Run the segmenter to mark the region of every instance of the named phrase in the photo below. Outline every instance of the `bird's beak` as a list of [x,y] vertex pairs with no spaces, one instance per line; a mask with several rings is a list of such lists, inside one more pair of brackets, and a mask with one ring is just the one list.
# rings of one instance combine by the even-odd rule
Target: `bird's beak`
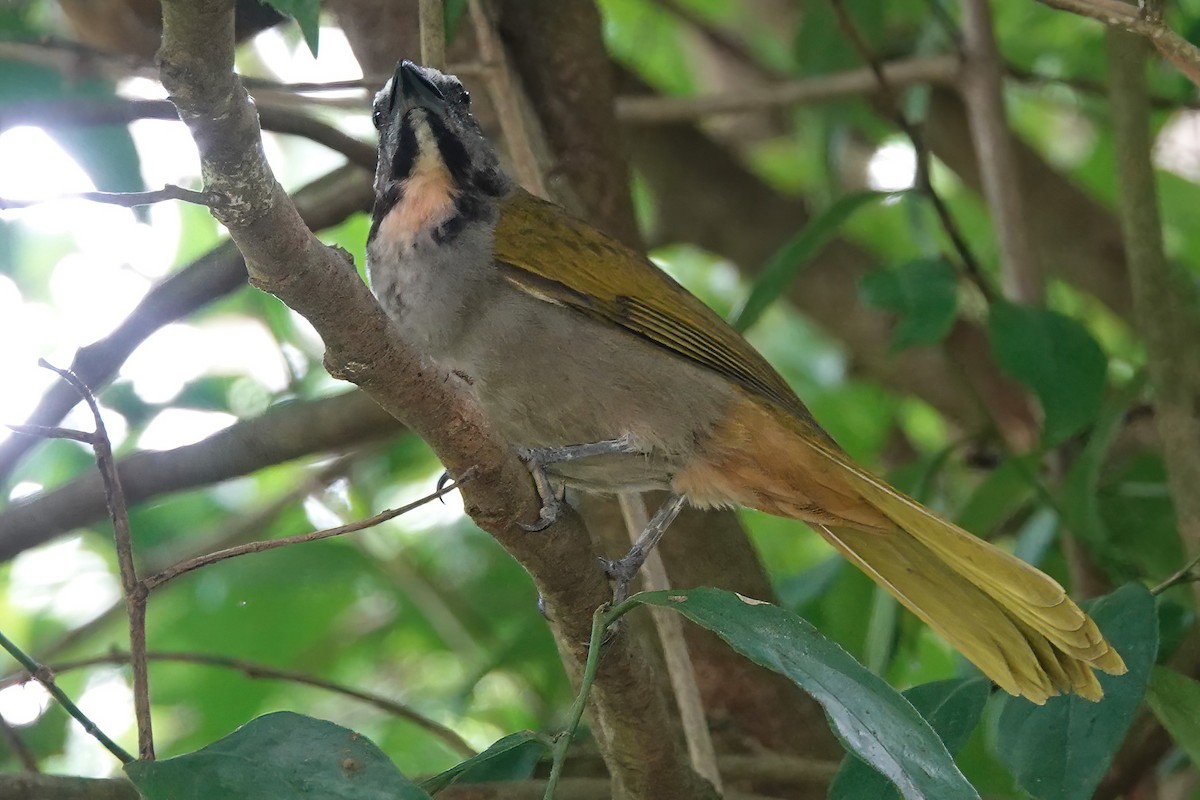
[[433,111],[440,111],[445,108],[446,99],[441,92],[421,71],[412,61],[404,60],[400,64],[393,78],[393,91],[398,92],[406,108],[423,107]]

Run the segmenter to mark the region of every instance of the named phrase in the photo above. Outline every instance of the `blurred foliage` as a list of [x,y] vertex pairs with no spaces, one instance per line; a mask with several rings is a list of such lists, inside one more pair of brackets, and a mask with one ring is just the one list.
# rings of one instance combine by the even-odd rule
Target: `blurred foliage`
[[[691,242],[675,242],[653,254],[663,267],[726,317],[741,307],[748,334],[849,452],[966,527],[1069,581],[1062,537],[1073,534],[1109,584],[1154,585],[1184,564],[1161,456],[1131,432],[1151,397],[1140,372],[1145,358],[1136,331],[1095,299],[1058,280],[1048,286],[1048,309],[983,303],[954,269],[953,248],[927,203],[882,201],[872,159],[907,142],[862,99],[713,121],[709,130],[769,185],[806,200],[815,214],[776,253],[758,281]],[[526,574],[449,501],[356,535],[232,560],[183,577],[153,596],[148,636],[153,650],[211,653],[299,671],[393,698],[458,731],[479,750],[518,730],[561,728],[572,693]],[[783,604],[906,694],[957,754],[957,763],[981,794],[992,798],[1067,797],[1100,779],[1139,697],[1081,709],[1074,700],[1041,709],[993,697],[980,712],[980,681],[969,665],[800,525],[751,511],[742,513]],[[100,398],[121,456],[146,446],[171,411],[188,410],[209,424],[251,418],[280,403],[326,396],[346,389],[321,369],[321,344],[308,324],[265,293],[241,290],[152,337]],[[54,205],[55,221],[15,212],[0,216],[0,314],[18,314],[6,349],[29,357],[30,370],[4,376],[34,399],[46,384],[30,366],[37,354],[61,363],[96,337],[75,323],[90,307],[128,308],[149,285],[211,250],[225,235],[202,208],[170,203],[113,224],[117,241],[91,242],[70,206]],[[862,374],[853,352],[777,299],[822,243],[837,234],[870,252],[878,267],[861,284],[860,303],[894,314],[893,349],[928,349],[959,319],[986,321],[998,361],[1040,400],[1046,421],[1043,448],[1057,447],[1053,469],[1038,454],[1014,456],[992,429],[965,430],[919,397],[901,396]],[[341,474],[315,480],[330,459],[312,458],[268,468],[207,489],[156,498],[135,508],[131,519],[140,561],[148,570],[237,540],[273,538],[358,518],[427,493],[441,469],[420,441],[407,437],[357,450]],[[1105,72],[1101,27],[1031,2],[991,3],[1001,50],[1017,76],[1005,85],[1009,118],[1022,139],[1074,184],[1109,208],[1117,201],[1108,105],[1098,84]],[[342,695],[211,666],[157,661],[151,668],[158,751],[167,756],[198,750],[259,715],[283,709],[333,720],[369,737],[408,775],[430,775],[455,766],[460,755],[418,726]],[[0,566],[0,629],[51,663],[103,653],[126,642],[108,523],[103,520]],[[678,0],[678,5],[734,42],[758,72],[783,78],[818,75],[861,65],[826,3]],[[614,57],[664,94],[734,90],[745,77],[722,68],[699,29],[654,0],[600,0],[607,45]],[[1194,218],[1198,166],[1192,86],[1157,61],[1150,70],[1159,132],[1182,125],[1192,138],[1158,173],[1168,255],[1192,271],[1200,261]],[[100,190],[132,190],[159,184],[163,150],[186,170],[193,153],[119,127],[62,126],[47,131]],[[946,52],[953,46],[956,4],[932,0],[844,0],[869,44],[884,58]],[[1146,680],[1156,659],[1157,612],[1165,660],[1195,623],[1189,588],[1176,587],[1153,599],[1139,589],[1122,589],[1099,610]],[[29,102],[113,98],[116,86],[49,67],[0,63],[0,156],[9,132],[3,109]],[[78,774],[109,774],[115,766],[52,706],[19,732],[47,768]],[[123,672],[110,666],[64,671],[59,681],[127,747],[134,745]],[[88,451],[69,441],[40,444],[1,487],[5,499],[66,483],[95,469]],[[983,202],[937,161],[931,177],[993,285],[1000,285],[994,233]],[[1189,756],[1196,757],[1194,682],[1160,668],[1150,685],[1151,704]],[[0,39],[65,34],[50,0],[31,0],[0,10]],[[316,43],[316,0],[277,1],[304,29],[266,33],[298,63]],[[312,177],[315,147],[273,139],[267,152],[289,189]],[[1112,735],[1059,771],[1077,714],[1095,711]],[[71,305],[70,259],[86,261],[102,287],[130,278],[132,289]],[[369,219],[357,215],[320,235],[361,261]],[[1171,23],[1197,41],[1200,0],[1170,4]],[[363,136],[366,110],[333,109],[326,117]],[[148,265],[132,239],[149,229],[167,254]],[[919,123],[925,105],[920,88],[905,93],[904,108]],[[289,495],[283,509],[243,531],[244,522]],[[14,754],[0,744],[0,772],[19,769]],[[840,782],[877,780],[849,763]],[[639,209],[652,218],[654,197],[640,188]],[[1014,727],[1041,737],[1016,749]],[[1057,769],[1068,788],[1038,788]],[[265,50],[243,56],[246,66],[266,63]],[[204,435],[176,429],[178,444]]]

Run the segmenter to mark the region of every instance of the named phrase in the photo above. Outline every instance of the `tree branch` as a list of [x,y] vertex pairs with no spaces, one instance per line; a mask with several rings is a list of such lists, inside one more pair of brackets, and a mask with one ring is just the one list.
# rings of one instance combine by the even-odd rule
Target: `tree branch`
[[[118,461],[117,470],[129,501],[137,503],[162,494],[212,484],[296,458],[345,448],[402,432],[402,427],[370,398],[358,391],[310,401],[297,401],[279,404],[258,418],[243,421],[191,445],[160,452],[148,451],[136,453]],[[90,472],[61,486],[14,502],[0,514],[0,561],[102,517],[105,509],[102,483],[98,474]]]
[[101,731],[91,719],[87,717],[56,683],[52,673],[23,651],[0,631],[0,647],[16,660],[28,673],[35,680],[44,687],[47,691],[82,728],[123,764],[134,761],[134,757],[127,752]]
[[[0,113],[0,129],[26,124],[54,127],[86,125],[118,125],[142,119],[178,121],[178,112],[174,105],[165,100],[127,100],[119,98],[100,100],[73,98],[71,100],[29,101],[4,106]],[[345,156],[349,162],[373,172],[376,158],[375,148],[308,114],[260,103],[258,107],[260,122],[264,130],[301,137],[325,146]],[[303,202],[299,193],[295,201]]]
[[[453,730],[421,714],[410,707],[382,696],[295,671],[282,669],[251,661],[224,656],[199,653],[150,651],[145,655],[150,662],[182,663],[224,668],[239,672],[253,680],[276,680],[319,688],[356,699],[410,722],[441,739],[451,750],[466,758],[476,755],[477,751]],[[130,663],[130,653],[115,651],[103,655],[51,664],[47,667],[54,675],[103,664],[124,665]],[[25,683],[33,677],[27,673],[0,679],[0,688]]]
[[1155,418],[1161,440],[1180,536],[1188,555],[1200,556],[1200,453],[1195,448],[1200,440],[1200,353],[1194,345],[1200,340],[1200,300],[1190,275],[1169,263],[1164,254],[1151,151],[1149,105],[1145,82],[1145,47],[1126,32],[1110,30],[1106,35],[1116,151],[1120,217],[1125,240],[1135,314],[1145,347],[1147,363],[1155,395]]
[[[209,188],[237,199],[228,207],[215,211],[246,257],[252,283],[275,294],[311,321],[326,343],[326,367],[336,376],[353,380],[390,412],[426,439],[453,475],[478,464],[479,477],[464,490],[465,508],[479,526],[491,534],[529,570],[543,597],[561,649],[578,664],[593,610],[608,599],[607,581],[586,543],[577,515],[571,514],[533,538],[517,523],[535,518],[540,505],[527,471],[506,443],[492,431],[476,405],[403,341],[343,255],[320,244],[305,227],[263,160],[255,114],[233,72],[232,4],[227,0],[167,0],[164,4],[164,33],[160,61],[163,81],[197,141]],[[648,697],[642,687],[652,683],[644,659],[628,636],[618,636],[607,645],[593,698],[618,739],[625,728],[639,739],[648,719],[666,724],[666,708],[661,698]],[[663,752],[656,758],[610,764],[617,778],[635,797],[700,798],[712,795],[675,753]]]
[[99,779],[23,773],[19,774],[0,774],[0,800],[143,800],[133,784],[124,779]]
[[[0,800],[134,800],[141,800],[141,796],[130,782],[122,779],[101,779],[19,774],[15,775],[0,775]],[[438,793],[438,800],[541,800],[545,789],[545,781],[527,780],[453,785]],[[610,800],[614,797],[611,782],[606,778],[580,778],[565,778],[560,784],[560,796],[574,800]],[[725,795],[726,800],[774,800],[769,797],[741,792],[732,792]]]
[[57,368],[42,360],[39,365],[58,374],[84,401],[91,413],[95,427],[91,444],[104,488],[105,503],[112,525],[118,566],[127,613],[133,678],[133,694],[139,746],[139,759],[155,760],[146,658],[146,612],[147,588],[139,579],[135,564],[127,503],[117,470],[110,440],[97,402],[90,388],[70,371]]
[[988,0],[962,0],[964,61],[961,82],[961,91],[967,107],[972,137],[977,151],[988,155],[979,162],[983,186],[999,250],[1005,295],[1020,302],[1040,304],[1045,291],[1027,230],[1010,131],[1006,119],[1002,86],[1002,65],[994,35]]
[[1143,38],[1150,42],[1166,60],[1194,84],[1200,87],[1200,50],[1165,24],[1160,15],[1144,12],[1139,5],[1130,4],[1122,0],[1036,0],[1046,6],[1099,21],[1112,28],[1123,30]]
[[[114,376],[131,353],[155,331],[244,286],[246,279],[245,262],[232,242],[225,242],[153,287],[119,326],[107,336],[77,351],[70,368],[86,384],[100,389]],[[368,210],[373,200],[368,175],[356,167],[348,166],[337,169],[299,190],[295,200],[304,221],[315,229],[326,228],[339,223],[355,212]],[[26,422],[33,425],[55,425],[78,403],[79,397],[67,385],[55,384],[47,392]],[[0,480],[7,478],[35,441],[13,437],[0,443]],[[0,522],[0,561],[14,553],[4,545],[8,531]]]
[[916,188],[930,201],[945,233],[958,255],[963,275],[973,283],[985,299],[992,299],[994,292],[949,208],[932,184],[928,149],[920,132],[909,120],[878,58],[861,34],[855,22],[840,0],[829,0],[841,29],[861,58],[866,61],[877,82],[887,115],[910,141],[916,160]]
[[472,478],[471,474],[457,477],[451,484],[439,487],[436,491],[403,506],[387,510],[366,518],[331,528],[269,540],[254,541],[193,557],[175,564],[145,579],[144,583],[147,590],[152,591],[174,579],[193,571],[228,559],[244,555],[263,552],[281,547],[331,538],[368,529],[400,516],[458,489]]
[[222,199],[209,193],[190,190],[168,183],[163,189],[137,192],[117,192],[97,191],[83,192],[31,200],[21,200],[0,198],[0,210],[19,209],[46,203],[73,200],[80,200],[129,208],[148,205],[166,201],[178,200],[208,207],[216,206]]
[[8,746],[25,772],[30,773],[39,773],[40,771],[36,757],[17,730],[0,714],[0,736]]
[[[852,96],[869,95],[879,91],[879,84],[873,71],[869,67],[830,74],[749,87],[733,92],[687,96],[626,95],[617,99],[617,113],[622,122],[635,125],[670,123],[723,114],[732,114],[820,103]],[[898,89],[917,84],[953,85],[958,78],[961,60],[953,54],[915,57],[882,63],[881,67],[889,85]]]

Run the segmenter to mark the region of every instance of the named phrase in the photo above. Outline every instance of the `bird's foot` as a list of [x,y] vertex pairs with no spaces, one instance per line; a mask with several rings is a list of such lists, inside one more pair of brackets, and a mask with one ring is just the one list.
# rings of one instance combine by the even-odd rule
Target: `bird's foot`
[[613,595],[612,606],[618,605],[628,598],[630,586],[637,576],[647,557],[648,553],[635,546],[623,557],[615,560],[601,559],[606,573],[613,583]]
[[563,513],[563,501],[556,493],[545,468],[546,463],[554,463],[545,459],[546,450],[527,448],[519,448],[518,453],[519,457],[529,470],[532,477],[541,502],[538,520],[532,523],[520,523],[522,528],[530,532],[542,531],[558,520]]
[[631,435],[627,434],[616,439],[554,447],[528,448],[518,448],[518,454],[531,473],[542,504],[537,522],[527,524],[522,523],[522,527],[532,532],[543,530],[556,521],[561,515],[563,508],[562,498],[556,495],[546,470],[547,466],[579,459],[614,454],[639,453]]

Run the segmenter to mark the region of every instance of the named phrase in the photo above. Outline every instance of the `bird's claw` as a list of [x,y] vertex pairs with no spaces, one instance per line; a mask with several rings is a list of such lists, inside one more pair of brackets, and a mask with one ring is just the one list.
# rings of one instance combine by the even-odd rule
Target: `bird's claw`
[[615,560],[600,558],[607,576],[614,582],[613,599],[613,606],[618,605],[628,597],[631,584],[637,576],[645,559],[639,558],[636,553],[632,552],[620,559]]
[[549,501],[543,498],[537,521],[532,523],[519,523],[520,527],[528,532],[540,532],[556,522],[562,515],[561,502],[552,496]]
[[556,496],[538,452],[532,449],[523,447],[518,449],[518,455],[529,471],[534,481],[541,503],[538,520],[532,523],[519,523],[523,529],[530,532],[539,532],[554,524],[562,515],[562,503]]

